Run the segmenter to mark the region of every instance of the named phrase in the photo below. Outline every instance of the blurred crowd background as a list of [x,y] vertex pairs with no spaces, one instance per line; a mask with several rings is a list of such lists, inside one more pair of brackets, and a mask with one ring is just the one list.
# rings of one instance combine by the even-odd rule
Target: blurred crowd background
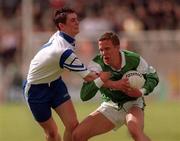
[[[180,49],[180,0],[88,0],[10,0],[0,0],[0,103],[8,101],[22,101],[21,91],[22,93],[22,81],[25,77],[30,61],[25,57],[29,56],[32,57],[41,45],[46,42],[52,33],[57,30],[52,21],[54,10],[66,5],[75,9],[80,17],[80,26],[81,32],[77,38],[79,48],[77,52],[85,63],[87,63],[97,51],[97,47],[96,42],[99,35],[105,31],[113,31],[119,34],[121,38],[121,47],[125,49],[129,49],[137,52],[141,54],[154,66],[159,70],[159,74],[162,80],[156,93],[160,95],[157,97],[174,97],[171,99],[180,99]],[[65,73],[64,76],[71,87],[72,91],[79,89],[79,78]],[[31,27],[24,29],[23,25],[26,21],[26,14],[29,15],[29,11],[25,9],[23,11],[23,4],[28,1],[29,1],[32,13],[31,17],[32,25]],[[27,40],[25,36],[29,37],[31,42],[31,48],[23,42]],[[31,31],[31,35],[29,36],[23,30]]]

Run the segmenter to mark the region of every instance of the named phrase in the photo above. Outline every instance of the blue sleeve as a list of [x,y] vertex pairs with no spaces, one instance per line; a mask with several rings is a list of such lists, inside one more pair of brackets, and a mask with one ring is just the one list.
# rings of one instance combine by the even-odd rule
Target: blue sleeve
[[63,68],[64,68],[64,64],[66,60],[73,52],[71,49],[66,50],[61,56],[60,61],[60,67]]
[[62,55],[60,59],[60,66],[61,68],[65,68],[71,71],[73,71],[77,72],[84,78],[89,72],[87,68],[79,59],[74,52],[70,49],[69,49],[65,51]]

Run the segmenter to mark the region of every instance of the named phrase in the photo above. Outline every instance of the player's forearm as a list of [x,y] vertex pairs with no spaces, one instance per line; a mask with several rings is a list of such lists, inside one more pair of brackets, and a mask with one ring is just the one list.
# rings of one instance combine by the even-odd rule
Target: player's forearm
[[145,95],[147,95],[152,92],[157,85],[158,85],[159,81],[159,79],[157,73],[155,72],[156,73],[152,73],[146,74],[145,78],[146,76],[146,81],[144,86],[142,87],[146,89],[146,91]]
[[95,95],[97,92],[104,84],[105,83],[107,82],[106,86],[107,85],[111,88],[113,88],[112,84],[113,85],[114,85],[112,81],[108,80],[110,78],[111,74],[108,72],[102,72],[98,74],[94,72],[90,72],[92,73],[88,75],[92,75],[92,77],[89,77],[91,78],[87,80],[89,81],[84,82],[82,87],[81,90],[81,99],[84,101],[86,101],[90,99],[95,96]]
[[117,85],[117,81],[107,80],[103,85],[103,87],[108,88],[115,89],[119,89],[119,86]]
[[95,96],[95,95],[99,89],[103,86],[104,82],[103,81],[100,77],[96,78],[95,80],[88,82],[84,82],[82,87],[81,89],[80,96],[83,101],[86,101],[90,99]]
[[97,92],[99,89],[96,85],[94,81],[90,82],[84,82],[80,92],[80,97],[82,101],[86,101],[90,99],[95,96]]

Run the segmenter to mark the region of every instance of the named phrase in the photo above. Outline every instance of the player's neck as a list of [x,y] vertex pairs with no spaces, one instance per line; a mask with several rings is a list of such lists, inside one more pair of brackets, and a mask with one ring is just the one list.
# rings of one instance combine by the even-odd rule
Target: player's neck
[[118,54],[116,58],[114,58],[114,62],[112,67],[117,70],[121,69],[121,63],[122,63],[121,59],[122,61],[121,56],[119,53],[119,56]]
[[60,32],[62,32],[73,38],[75,38],[76,34],[74,34],[65,30],[61,30]]

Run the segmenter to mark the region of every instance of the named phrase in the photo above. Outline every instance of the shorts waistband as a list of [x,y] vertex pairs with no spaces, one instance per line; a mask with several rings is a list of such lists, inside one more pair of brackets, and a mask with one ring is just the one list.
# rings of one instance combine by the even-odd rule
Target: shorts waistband
[[28,85],[35,86],[50,86],[57,82],[58,81],[63,79],[60,77],[59,78],[55,80],[48,83],[38,83],[40,84],[27,83]]

